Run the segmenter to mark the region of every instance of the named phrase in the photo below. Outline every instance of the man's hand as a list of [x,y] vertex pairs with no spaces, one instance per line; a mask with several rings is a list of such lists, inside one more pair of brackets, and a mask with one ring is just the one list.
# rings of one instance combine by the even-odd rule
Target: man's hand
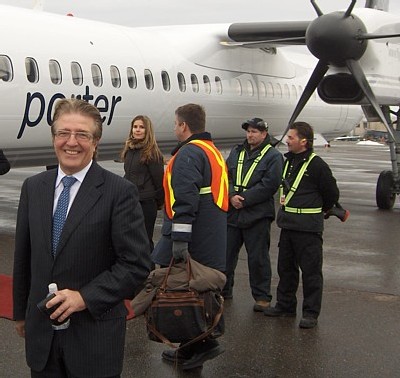
[[50,319],[57,319],[61,323],[73,313],[81,311],[86,309],[86,305],[82,297],[78,291],[73,291],[68,289],[64,289],[56,292],[56,296],[47,303],[45,307],[50,308],[61,302],[61,305],[51,314]]
[[186,262],[189,255],[188,248],[188,244],[187,242],[179,241],[173,241],[173,246],[172,250],[173,254],[173,257],[176,262],[181,261]]
[[230,198],[230,201],[232,205],[235,209],[239,209],[243,208],[243,205],[244,197],[243,197],[239,195],[235,195]]
[[18,320],[20,321],[15,321],[15,328],[17,332],[17,334],[21,337],[25,337],[25,320]]

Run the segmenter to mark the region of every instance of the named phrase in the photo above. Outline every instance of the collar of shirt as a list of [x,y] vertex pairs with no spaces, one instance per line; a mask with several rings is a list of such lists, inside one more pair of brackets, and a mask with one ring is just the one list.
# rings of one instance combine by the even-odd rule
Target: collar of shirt
[[[69,211],[75,198],[85,177],[92,164],[92,160],[85,168],[78,172],[72,175],[78,180],[71,186],[70,193],[70,197],[69,204],[67,213]],[[53,212],[53,216],[55,211],[59,197],[63,189],[63,185],[61,185],[61,181],[63,177],[68,176],[60,169],[62,168],[58,167],[58,173],[56,181],[55,189],[54,193]]]
[[[80,184],[82,183],[87,173],[91,166],[93,161],[90,161],[90,162],[85,168],[78,172],[72,175],[74,177],[78,180]],[[62,178],[69,175],[67,175],[65,174],[59,166],[58,169],[58,173],[55,185],[55,188],[58,188],[60,185]]]

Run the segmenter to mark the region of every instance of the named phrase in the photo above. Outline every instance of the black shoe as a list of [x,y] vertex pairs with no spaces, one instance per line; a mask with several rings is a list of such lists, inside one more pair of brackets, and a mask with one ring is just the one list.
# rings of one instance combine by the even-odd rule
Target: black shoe
[[182,369],[184,370],[188,370],[200,367],[202,367],[204,363],[205,362],[216,357],[224,352],[224,348],[219,345],[218,345],[214,347],[201,353],[195,353],[190,359],[185,361],[182,365]]
[[266,307],[268,308],[264,309],[264,315],[270,317],[296,317],[296,312],[288,312],[276,307]]
[[172,350],[164,350],[162,353],[162,358],[167,361],[172,362],[179,364],[183,364],[184,362],[189,361],[191,357],[190,355],[187,355],[181,350],[178,351],[170,349]]
[[313,328],[318,324],[318,322],[317,318],[307,317],[303,317],[305,318],[302,318],[299,324],[299,327],[304,329],[308,329]]

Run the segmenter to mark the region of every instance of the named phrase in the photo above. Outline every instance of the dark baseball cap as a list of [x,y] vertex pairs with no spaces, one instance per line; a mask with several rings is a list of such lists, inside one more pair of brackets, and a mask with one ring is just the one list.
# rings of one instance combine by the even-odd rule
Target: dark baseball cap
[[263,119],[259,118],[254,118],[249,120],[248,120],[243,123],[242,122],[242,127],[245,131],[250,126],[257,129],[261,131],[268,131],[268,125]]

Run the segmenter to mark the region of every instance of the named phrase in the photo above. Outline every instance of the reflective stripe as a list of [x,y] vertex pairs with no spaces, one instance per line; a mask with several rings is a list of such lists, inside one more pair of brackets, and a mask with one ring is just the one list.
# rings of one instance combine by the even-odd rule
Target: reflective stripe
[[[286,196],[284,196],[283,187],[282,183],[280,186],[280,198],[284,198],[284,202],[282,204],[282,208],[285,212],[301,214],[316,214],[322,212],[322,208],[298,208],[288,207],[287,205],[293,196],[297,189],[299,185],[308,166],[312,160],[316,155],[314,152],[309,157],[307,161],[303,163],[303,164],[297,175],[295,180]],[[289,163],[290,162],[286,161],[283,174],[283,179],[285,179]]]
[[237,167],[236,184],[234,187],[235,191],[241,191],[239,190],[245,191],[248,184],[252,175],[258,164],[271,146],[270,144],[267,144],[261,151],[252,164],[242,181],[243,171],[243,166],[245,154],[245,148],[241,151],[238,157]]
[[247,188],[243,188],[238,186],[234,186],[234,190],[238,192],[241,190],[243,192],[247,190]]
[[322,211],[322,207],[318,208],[294,208],[285,206],[281,208],[285,211],[285,212],[301,214],[314,214],[321,213]]
[[189,142],[189,143],[194,144],[202,148],[206,154],[209,160],[211,167],[212,172],[211,185],[211,192],[213,196],[214,203],[223,210],[227,211],[229,206],[228,183],[228,174],[226,164],[224,158],[220,152],[211,141],[208,141],[196,139]]
[[192,231],[192,225],[190,224],[180,224],[174,223],[172,226],[172,232],[178,232],[191,233]]
[[[229,206],[228,185],[228,177],[226,164],[221,154],[211,141],[201,140],[195,140],[188,142],[196,145],[204,151],[209,161],[211,169],[211,186],[200,188],[199,194],[206,194],[211,193],[214,203],[225,212],[227,211]],[[172,181],[172,168],[176,155],[171,158],[168,164],[164,174],[163,184],[165,196],[164,207],[166,214],[169,219],[173,219],[174,213],[173,207],[175,202],[174,192],[172,186],[171,179]]]
[[208,194],[212,193],[211,188],[211,186],[207,186],[209,187],[204,187],[200,188],[200,195],[207,194]]

